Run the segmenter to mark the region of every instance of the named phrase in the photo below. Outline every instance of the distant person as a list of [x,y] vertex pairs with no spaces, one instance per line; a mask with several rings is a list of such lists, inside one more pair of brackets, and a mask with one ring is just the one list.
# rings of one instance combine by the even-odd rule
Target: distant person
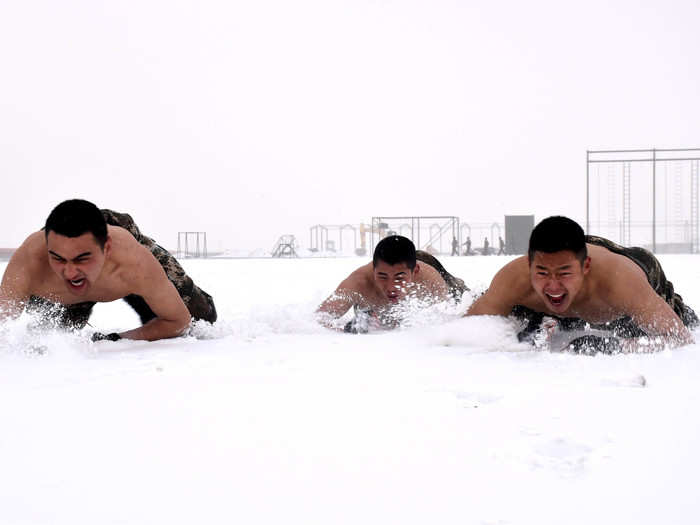
[[631,351],[636,350],[645,351],[690,343],[693,339],[688,328],[698,325],[698,316],[683,301],[666,278],[659,262],[652,253],[642,248],[625,248],[601,237],[587,236],[576,222],[565,217],[556,216],[545,219],[536,226],[530,237],[528,255],[516,259],[505,265],[496,275],[487,291],[472,304],[466,315],[512,315],[526,322],[527,326],[519,335],[520,340],[537,341],[538,337],[548,341],[552,349],[568,349],[582,353]]
[[322,303],[318,309],[320,323],[333,328],[333,321],[342,317],[351,308],[355,308],[355,318],[346,324],[344,330],[351,333],[366,332],[371,324],[381,328],[393,328],[401,322],[397,317],[396,307],[412,296],[425,301],[421,304],[435,303],[449,299],[460,300],[462,295],[467,288],[462,280],[451,275],[435,257],[423,251],[417,250],[410,239],[395,234],[381,240],[377,245],[371,262],[358,268],[342,281],[333,294]]
[[197,287],[171,254],[141,233],[129,215],[100,209],[90,202],[75,199],[62,202],[50,214],[42,231],[31,234],[14,254],[7,266],[0,287],[0,318],[17,316],[24,310],[37,313],[63,327],[77,329],[85,327],[96,302],[109,302],[123,298],[139,315],[143,326],[121,333],[93,334],[93,340],[141,339],[154,340],[179,336],[187,329],[192,319],[214,322],[218,316],[211,296]]
[[483,248],[483,252],[482,255],[490,255],[490,245],[487,237],[485,237],[484,240]]
[[473,253],[471,249],[472,242],[471,241],[470,237],[468,236],[464,244],[465,248],[465,255],[472,255]]
[[505,243],[501,236],[499,236],[499,250],[497,254],[498,255],[505,255]]
[[455,236],[454,238],[453,236],[452,245],[452,252],[451,254],[452,256],[459,255],[459,243]]

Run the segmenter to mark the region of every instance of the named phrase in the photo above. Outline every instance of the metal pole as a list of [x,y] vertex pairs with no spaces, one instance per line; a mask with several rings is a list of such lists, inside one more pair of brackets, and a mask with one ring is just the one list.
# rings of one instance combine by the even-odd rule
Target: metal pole
[[652,229],[653,229],[652,236],[652,252],[656,254],[656,150],[655,147],[652,151],[652,158],[653,180],[653,206]]
[[417,233],[418,241],[417,245],[419,248],[420,244],[420,227],[421,229],[420,222],[420,218],[417,218]]
[[[456,238],[458,240],[457,253],[458,257],[460,255],[462,242],[461,232],[459,228],[459,217],[453,217],[453,222],[452,226],[453,234],[453,238]],[[456,233],[455,231],[456,228]]]
[[586,152],[586,234],[590,235],[590,220],[589,216],[590,202],[590,194],[589,190],[590,186],[589,175],[589,167],[590,165],[589,160],[590,152],[588,149]]

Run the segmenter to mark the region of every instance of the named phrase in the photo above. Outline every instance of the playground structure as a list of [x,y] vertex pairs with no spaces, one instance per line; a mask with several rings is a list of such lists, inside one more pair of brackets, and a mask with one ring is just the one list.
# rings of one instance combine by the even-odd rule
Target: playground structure
[[369,231],[371,238],[370,247],[372,252],[379,241],[386,236],[395,234],[404,236],[412,240],[418,249],[434,254],[452,254],[452,243],[455,238],[461,247],[461,235],[459,217],[453,216],[404,216],[402,217],[373,217]]
[[296,248],[296,239],[294,235],[282,235],[274,245],[272,251],[272,258],[282,258],[284,257],[293,258],[299,257]]
[[206,232],[178,232],[177,258],[207,258],[207,236]]
[[386,230],[381,224],[376,227],[371,226],[373,225],[368,226],[361,222],[360,227],[360,242],[361,244],[359,249],[356,249],[356,255],[363,256],[367,254],[367,234],[371,233],[372,235],[377,234],[380,239],[386,236]]
[[651,149],[643,150],[609,150],[587,151],[586,160],[586,233],[606,237],[625,246],[641,246],[657,253],[700,253],[700,233],[698,192],[699,184],[700,148],[684,149]]
[[[320,253],[343,254],[348,245],[348,240],[351,240],[353,248],[353,254],[358,254],[358,230],[362,229],[350,224],[338,225],[319,225],[321,224],[310,227],[310,239],[309,250],[314,253]],[[346,238],[351,233],[351,239]],[[346,242],[344,243],[344,237]]]
[[499,244],[499,238],[503,235],[504,229],[503,224],[498,222],[482,223],[460,223],[457,216],[406,216],[404,217],[373,217],[370,224],[361,223],[357,226],[349,224],[337,225],[318,224],[310,227],[309,251],[315,254],[322,254],[335,256],[344,255],[353,255],[364,256],[373,251],[379,241],[386,236],[396,234],[404,236],[412,240],[417,248],[435,254],[449,255],[453,253],[453,239],[458,240],[457,253],[461,255],[465,254],[464,243],[468,235],[472,236],[471,254],[483,253],[484,238],[488,238],[491,248],[488,253],[497,253]]

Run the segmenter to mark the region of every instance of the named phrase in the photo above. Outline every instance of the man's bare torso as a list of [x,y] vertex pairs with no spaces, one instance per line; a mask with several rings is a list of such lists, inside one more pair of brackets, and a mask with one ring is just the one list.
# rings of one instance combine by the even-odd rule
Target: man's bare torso
[[68,290],[63,279],[54,272],[49,265],[44,231],[36,232],[28,237],[21,249],[26,250],[27,270],[30,277],[30,294],[45,298],[51,301],[67,305],[85,302],[111,302],[136,292],[132,287],[130,276],[138,271],[140,260],[144,257],[151,257],[150,253],[134,239],[132,235],[122,228],[110,225],[107,230],[112,240],[112,250],[97,280],[86,294],[78,296]]
[[[612,321],[626,315],[626,305],[627,289],[637,287],[641,281],[646,282],[646,276],[640,267],[627,257],[611,252],[604,247],[587,244],[588,253],[591,258],[591,268],[586,278],[585,286],[564,316],[583,319],[585,321],[596,324]],[[558,315],[551,311],[546,304],[535,292],[530,282],[530,271],[527,255],[512,261],[514,275],[518,276],[515,288],[522,291],[517,297],[515,303],[545,314]]]
[[[357,305],[364,308],[369,308],[376,311],[391,309],[394,305],[382,292],[375,283],[373,263],[370,262],[354,271],[348,278],[348,282],[352,284],[352,288],[357,294]],[[447,294],[447,285],[437,270],[428,264],[417,263],[420,267],[420,271],[416,274],[413,282],[407,284],[408,296],[420,299],[443,299]]]

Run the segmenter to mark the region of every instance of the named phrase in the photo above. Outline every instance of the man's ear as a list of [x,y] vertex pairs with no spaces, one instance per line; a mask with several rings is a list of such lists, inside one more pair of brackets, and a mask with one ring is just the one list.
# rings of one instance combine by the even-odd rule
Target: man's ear
[[590,270],[591,264],[591,260],[590,256],[587,256],[583,264],[583,274],[586,275]]
[[112,241],[111,236],[108,235],[103,248],[103,252],[106,257],[110,254],[112,246]]
[[416,263],[416,264],[413,271],[414,275],[419,273],[420,268],[420,264],[418,263]]

